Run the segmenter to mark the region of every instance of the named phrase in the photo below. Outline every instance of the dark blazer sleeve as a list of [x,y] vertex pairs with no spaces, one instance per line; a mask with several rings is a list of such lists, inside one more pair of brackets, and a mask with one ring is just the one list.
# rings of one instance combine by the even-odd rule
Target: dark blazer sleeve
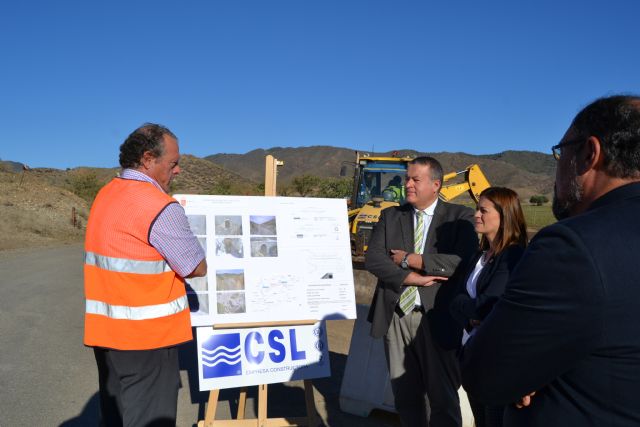
[[600,274],[593,259],[580,237],[570,228],[559,223],[541,230],[533,240],[508,282],[504,294],[467,344],[463,355],[462,372],[463,384],[467,392],[487,404],[505,404],[518,401],[521,397],[534,391],[540,391],[555,378],[568,370],[593,350],[603,329],[603,314],[601,305],[604,295]]
[[[365,258],[365,268],[379,279],[378,286],[392,290],[399,295],[402,291],[403,282],[410,272],[400,267],[393,262],[389,255],[389,249],[396,248],[387,246],[387,234],[394,230],[398,233],[401,233],[398,224],[390,223],[389,216],[396,217],[398,216],[395,208],[389,208],[382,211],[378,222],[372,232]],[[401,248],[398,245],[397,249]]]
[[504,292],[508,280],[511,273],[517,264],[525,250],[520,246],[512,245],[504,249],[502,253],[495,257],[486,264],[479,276],[476,284],[477,294],[476,298],[471,298],[466,289],[466,283],[475,266],[481,254],[473,257],[469,265],[467,274],[461,284],[461,291],[454,299],[451,306],[451,312],[455,319],[464,327],[468,326],[469,320],[483,320],[489,313],[497,301]]

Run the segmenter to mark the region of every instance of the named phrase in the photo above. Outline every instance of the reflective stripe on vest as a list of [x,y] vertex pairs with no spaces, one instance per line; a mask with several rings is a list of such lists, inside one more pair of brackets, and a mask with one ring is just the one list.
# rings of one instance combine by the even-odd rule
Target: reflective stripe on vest
[[158,274],[171,271],[171,269],[165,260],[155,261],[147,261],[133,260],[121,258],[110,257],[96,254],[92,252],[85,252],[84,259],[84,263],[88,265],[92,265],[104,270],[126,273],[147,274]]
[[188,307],[188,301],[186,296],[182,296],[168,303],[154,305],[135,307],[111,305],[101,301],[91,300],[86,300],[86,313],[106,316],[113,319],[136,320],[145,320],[168,316],[176,314],[184,310]]

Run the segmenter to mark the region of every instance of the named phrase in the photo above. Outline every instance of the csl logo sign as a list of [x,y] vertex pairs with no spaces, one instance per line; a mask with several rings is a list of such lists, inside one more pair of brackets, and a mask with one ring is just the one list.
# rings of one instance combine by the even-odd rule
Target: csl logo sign
[[282,330],[273,328],[266,336],[257,331],[248,332],[242,339],[241,333],[220,334],[211,336],[202,344],[202,358],[203,378],[208,379],[242,375],[242,365],[243,359],[254,368],[264,364],[277,365],[288,360],[292,362],[306,360],[306,351],[299,349],[295,329]]
[[[267,344],[265,347],[265,340],[259,332],[252,332],[247,335],[244,341],[244,350],[245,356],[248,362],[255,365],[261,364],[265,357],[265,351],[273,363],[280,363],[285,360],[288,348],[284,345],[285,337],[281,330],[275,329],[270,331],[267,337]],[[297,350],[296,329],[289,329],[288,333],[289,339],[289,347],[292,361],[303,360],[306,358],[306,352]]]

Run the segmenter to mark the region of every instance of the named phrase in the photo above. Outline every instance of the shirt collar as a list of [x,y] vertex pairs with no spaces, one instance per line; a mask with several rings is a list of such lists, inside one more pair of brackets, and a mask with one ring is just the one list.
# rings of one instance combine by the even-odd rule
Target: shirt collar
[[157,188],[164,192],[162,188],[154,179],[143,173],[134,169],[126,168],[120,173],[120,177],[124,179],[128,179],[146,182],[152,183]]
[[[426,215],[433,216],[434,214],[435,209],[439,199],[437,197],[436,200],[429,206],[426,209],[422,210]],[[414,212],[417,214],[420,210],[416,208],[414,208]]]

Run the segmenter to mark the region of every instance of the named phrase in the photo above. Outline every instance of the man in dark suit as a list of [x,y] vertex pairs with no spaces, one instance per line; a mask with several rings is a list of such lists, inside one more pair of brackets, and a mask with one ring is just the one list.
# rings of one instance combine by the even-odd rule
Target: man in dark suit
[[463,382],[468,392],[488,404],[508,404],[521,401],[529,406],[519,409],[510,404],[505,413],[505,426],[640,426],[640,323],[637,316],[640,311],[640,136],[640,97],[616,96],[597,100],[577,115],[560,143],[552,148],[557,164],[553,210],[559,222],[540,231],[533,240],[507,284],[505,293],[464,348]]
[[384,346],[396,407],[404,426],[417,427],[422,426],[441,427],[462,425],[457,389],[460,385],[460,373],[455,351],[460,342],[462,330],[449,315],[449,304],[456,291],[455,281],[458,267],[466,262],[478,248],[478,240],[472,224],[474,212],[470,208],[438,201],[443,175],[442,168],[438,161],[430,157],[419,157],[409,163],[406,180],[406,199],[408,204],[384,210],[372,234],[365,260],[365,267],[379,279],[367,319],[372,323],[371,335],[376,338],[384,337]]

